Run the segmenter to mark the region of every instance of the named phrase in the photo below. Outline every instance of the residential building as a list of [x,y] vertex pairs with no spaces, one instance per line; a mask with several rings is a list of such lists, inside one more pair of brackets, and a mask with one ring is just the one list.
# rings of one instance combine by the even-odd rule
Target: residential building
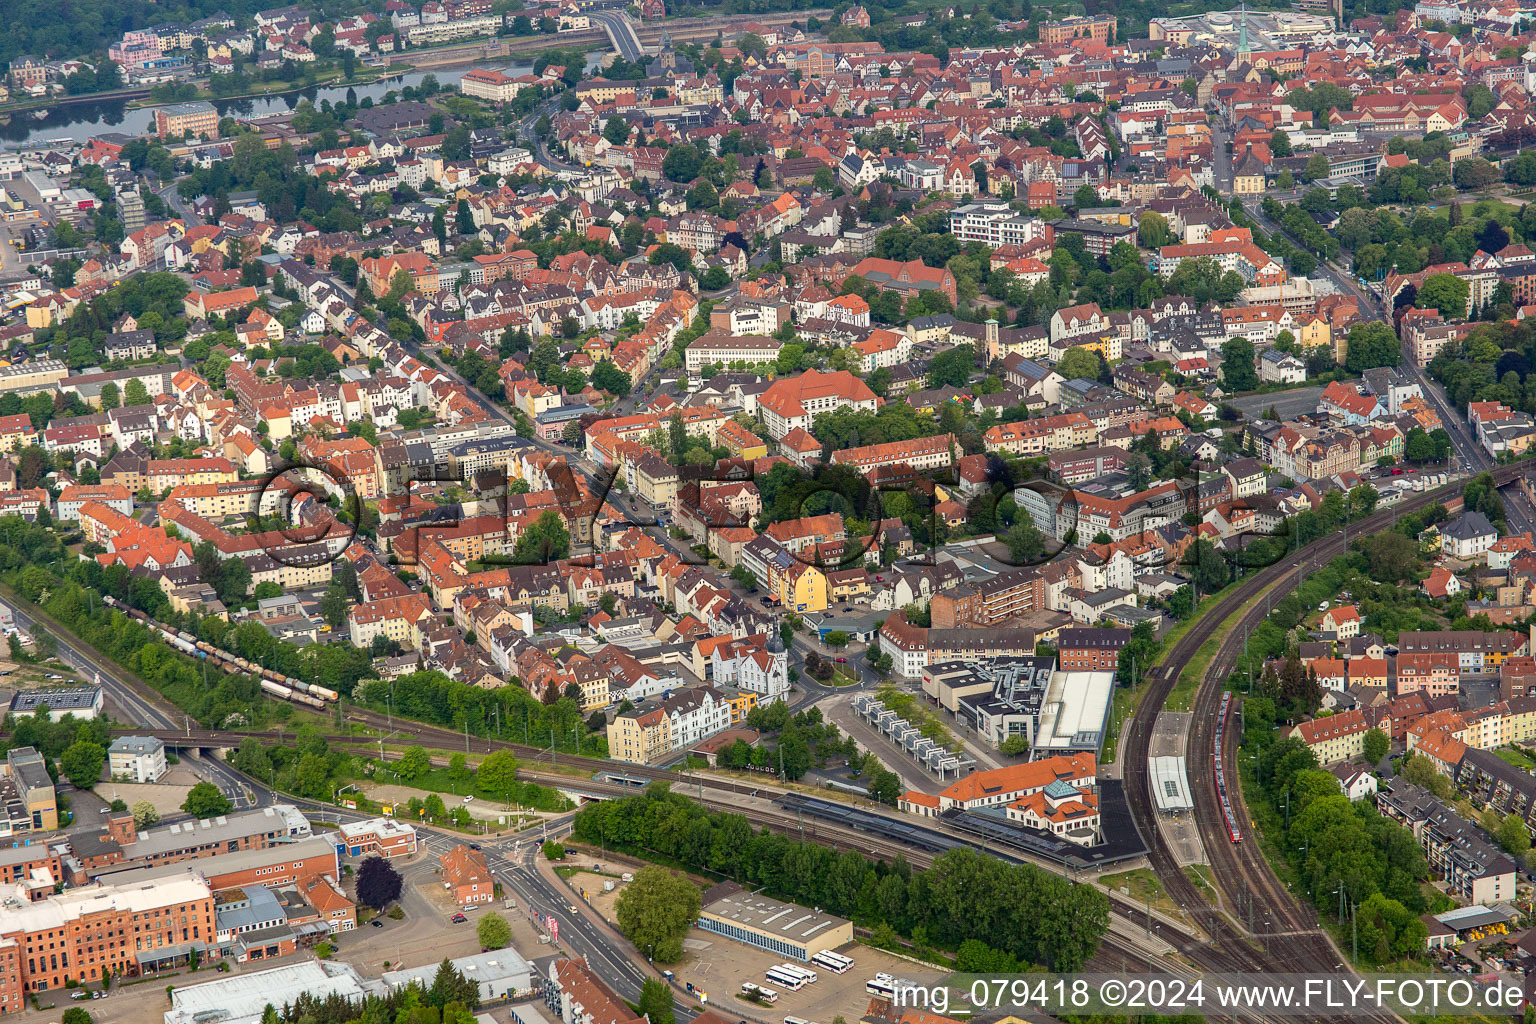
[[168,770],[163,741],[152,737],[122,736],[114,740],[108,750],[108,769],[111,778],[139,783],[156,783]]

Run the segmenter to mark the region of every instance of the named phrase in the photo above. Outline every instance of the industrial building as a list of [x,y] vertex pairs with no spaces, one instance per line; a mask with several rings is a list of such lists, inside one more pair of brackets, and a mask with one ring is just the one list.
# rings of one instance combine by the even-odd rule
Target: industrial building
[[1112,703],[1115,673],[1111,671],[1069,672],[1058,671],[1053,674],[1045,695],[1032,748],[1032,756],[1047,756],[1081,751],[1098,752],[1102,744]]
[[[534,971],[530,963],[509,947],[450,960],[451,964],[464,978],[478,984],[480,1004],[488,1004],[524,995],[534,989]],[[403,989],[414,982],[430,990],[441,961],[435,961],[417,967],[383,973],[382,980],[392,990]]]
[[311,960],[262,971],[226,976],[214,981],[175,988],[170,995],[172,1007],[163,1014],[164,1024],[205,1024],[211,1020],[222,1024],[255,1024],[260,1021],[267,1006],[284,1006],[293,1003],[301,993],[323,1000],[334,995],[360,1006],[369,995],[383,995],[385,987],[381,981],[365,979],[349,964],[336,961]]
[[804,961],[822,950],[834,950],[853,941],[852,922],[831,915],[748,892],[735,883],[726,882],[713,887],[704,894],[704,904],[697,923],[699,928],[788,957]]
[[80,686],[45,689],[20,690],[13,695],[9,709],[11,714],[26,716],[34,714],[45,704],[48,708],[50,720],[57,723],[66,715],[71,715],[78,720],[92,720],[102,711],[103,701],[102,689],[97,686]]

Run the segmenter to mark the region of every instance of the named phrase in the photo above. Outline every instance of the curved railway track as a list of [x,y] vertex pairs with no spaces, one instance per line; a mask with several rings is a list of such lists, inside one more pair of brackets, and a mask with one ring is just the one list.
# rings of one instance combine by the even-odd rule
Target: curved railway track
[[[1300,905],[1276,877],[1253,840],[1252,824],[1236,781],[1236,743],[1224,745],[1231,803],[1249,843],[1232,844],[1216,796],[1211,755],[1221,690],[1243,647],[1244,636],[1264,620],[1271,608],[1265,594],[1299,572],[1312,571],[1347,550],[1351,540],[1383,531],[1400,515],[1458,496],[1460,483],[1415,495],[1388,509],[1379,510],[1254,573],[1203,615],[1198,623],[1175,642],[1151,680],[1134,717],[1122,756],[1128,801],[1149,852],[1149,860],[1172,898],[1190,909],[1215,944],[1230,951],[1243,969],[1264,973],[1278,970],[1338,972],[1342,960],[1310,910]],[[1238,893],[1251,902],[1254,933],[1240,927],[1215,907],[1209,905],[1181,869],[1157,823],[1150,786],[1148,757],[1155,718],[1194,655],[1236,615],[1198,686],[1192,709],[1187,751],[1195,819],[1216,883],[1233,906]],[[1493,471],[1500,485],[1521,478],[1531,467],[1514,464]],[[1389,1014],[1376,1014],[1372,1020],[1393,1021]]]

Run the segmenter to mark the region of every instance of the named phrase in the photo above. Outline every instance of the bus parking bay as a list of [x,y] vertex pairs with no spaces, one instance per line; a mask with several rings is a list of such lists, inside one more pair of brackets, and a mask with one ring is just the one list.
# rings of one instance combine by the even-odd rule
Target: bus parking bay
[[[922,969],[918,965],[880,950],[857,944],[842,947],[837,951],[851,958],[855,965],[840,975],[820,965],[796,960],[695,928],[690,930],[684,941],[684,960],[670,967],[677,981],[705,991],[709,1006],[731,1020],[750,1018],[777,1023],[790,1016],[818,1024],[829,1024],[837,1014],[853,1022],[865,1015],[871,998],[865,984],[879,972],[905,978]],[[787,963],[816,972],[818,980],[793,991],[765,979],[767,970]],[[774,990],[779,998],[770,1006],[745,1001],[740,995],[744,983]]]

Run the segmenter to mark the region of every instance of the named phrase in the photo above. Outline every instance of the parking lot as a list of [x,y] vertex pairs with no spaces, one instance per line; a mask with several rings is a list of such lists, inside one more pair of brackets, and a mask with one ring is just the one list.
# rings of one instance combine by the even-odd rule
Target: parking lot
[[[670,967],[680,984],[692,984],[722,1014],[735,1020],[746,1016],[775,1021],[789,1014],[825,1024],[838,1014],[853,1022],[865,1014],[870,999],[864,984],[878,972],[906,978],[932,970],[877,949],[855,944],[837,950],[854,959],[855,965],[842,976],[812,964],[803,965],[816,972],[819,980],[793,992],[767,982],[763,974],[770,968],[786,962],[785,957],[695,928],[684,938],[684,958]],[[621,874],[638,870],[644,864],[609,855],[589,856],[577,855],[562,863],[562,867],[577,868],[567,879],[576,901],[585,890],[587,903],[607,921],[614,923],[614,905],[624,886]],[[749,1002],[739,995],[745,982],[774,989],[780,998],[770,1006]],[[612,891],[602,889],[607,881],[615,883]]]
[[[799,964],[817,973],[818,981],[792,992],[765,980],[764,973],[771,967],[787,962],[784,957],[698,929],[691,929],[685,941],[684,961],[672,967],[678,980],[702,990],[727,1018],[741,1012],[765,1019],[779,1019],[789,1014],[823,1023],[840,1014],[850,1022],[864,1016],[871,998],[864,986],[877,972],[910,978],[925,968],[880,950],[854,944],[838,950],[855,961],[853,968],[841,975],[812,964]],[[769,1007],[749,1002],[740,996],[742,984],[747,982],[776,990],[779,999]]]

